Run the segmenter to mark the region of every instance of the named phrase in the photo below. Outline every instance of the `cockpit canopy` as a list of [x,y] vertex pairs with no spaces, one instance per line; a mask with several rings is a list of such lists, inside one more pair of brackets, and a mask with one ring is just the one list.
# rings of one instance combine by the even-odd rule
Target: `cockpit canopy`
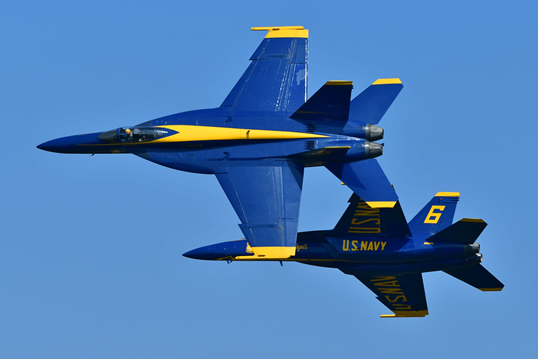
[[104,132],[99,135],[98,138],[103,141],[112,143],[133,142],[146,142],[155,140],[159,138],[168,136],[176,132],[165,128],[145,127],[127,127],[125,128],[121,127],[116,129]]

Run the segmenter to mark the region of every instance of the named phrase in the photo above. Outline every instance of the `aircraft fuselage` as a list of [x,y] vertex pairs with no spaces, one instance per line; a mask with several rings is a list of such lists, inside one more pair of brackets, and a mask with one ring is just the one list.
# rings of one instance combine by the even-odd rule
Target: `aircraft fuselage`
[[[426,272],[457,268],[478,264],[482,261],[482,256],[479,252],[480,246],[476,243],[471,244],[433,243],[425,242],[421,245],[417,245],[417,238],[390,238],[390,240],[375,237],[358,239],[333,237],[329,231],[299,232],[297,240],[296,255],[286,260],[316,266],[338,268],[342,270],[351,269],[355,271],[364,271],[365,275],[373,273],[377,275],[389,275],[417,272]],[[195,259],[238,261],[263,261],[275,259],[266,259],[249,246],[246,240],[239,240],[202,247],[183,254],[187,257]]]
[[220,109],[185,112],[149,121],[136,126],[119,128],[109,131],[64,137],[43,143],[37,147],[51,152],[84,154],[131,153],[145,159],[164,166],[183,171],[210,174],[219,173],[219,167],[249,164],[244,161],[255,161],[258,165],[264,161],[271,165],[274,160],[282,160],[288,158],[302,162],[307,166],[319,166],[329,161],[355,161],[376,157],[382,154],[382,146],[361,138],[339,134],[330,134],[307,131],[306,126],[294,121],[274,121],[269,113],[255,113],[236,117]]

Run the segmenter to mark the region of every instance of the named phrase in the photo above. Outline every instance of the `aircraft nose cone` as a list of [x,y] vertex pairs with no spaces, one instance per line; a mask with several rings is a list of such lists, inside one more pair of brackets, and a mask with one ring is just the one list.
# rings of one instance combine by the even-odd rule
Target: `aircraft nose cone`
[[206,247],[202,247],[200,248],[194,249],[183,254],[183,256],[188,258],[195,259],[204,260],[211,259],[215,259],[213,255],[212,254],[210,249]]
[[60,153],[65,152],[66,146],[65,140],[64,142],[63,139],[56,139],[54,140],[48,141],[36,146],[37,148],[45,151],[54,152],[58,152]]
[[183,256],[194,259],[209,260],[217,260],[227,258],[232,258],[238,256],[244,256],[255,255],[246,251],[247,247],[247,243],[245,239],[241,240],[220,243],[198,248],[190,251],[183,254]]
[[51,152],[62,153],[94,153],[100,150],[94,146],[105,143],[98,138],[99,133],[93,133],[89,134],[70,136],[59,138],[48,141],[36,146],[39,149]]
[[200,259],[198,253],[199,252],[198,249],[194,249],[194,250],[189,251],[183,254],[183,256],[188,258],[195,259]]

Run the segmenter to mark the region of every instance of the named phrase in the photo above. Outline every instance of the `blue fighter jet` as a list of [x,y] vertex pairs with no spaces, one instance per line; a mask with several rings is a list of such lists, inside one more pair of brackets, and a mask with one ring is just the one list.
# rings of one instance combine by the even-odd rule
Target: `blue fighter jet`
[[[407,224],[399,202],[392,208],[372,208],[354,193],[350,200],[350,205],[333,230],[302,232],[298,233],[296,255],[286,260],[311,265],[338,269],[346,274],[353,275],[377,295],[377,299],[394,313],[380,317],[423,317],[429,315],[422,278],[422,272],[442,271],[482,291],[500,291],[505,286],[481,265],[480,245],[475,241],[487,225],[483,220],[466,218],[452,224],[459,194],[455,192],[440,192]],[[270,261],[245,239],[202,247],[188,252],[183,255],[194,259],[236,261]]]
[[267,31],[267,35],[252,56],[250,65],[219,108],[184,112],[156,119],[134,126],[117,128],[109,131],[65,137],[46,142],[36,147],[52,152],[81,154],[130,153],[158,164],[182,171],[215,175],[240,219],[240,227],[251,248],[266,258],[286,259],[296,255],[297,228],[304,171],[306,167],[325,166],[373,208],[391,208],[397,203],[397,196],[375,158],[383,153],[382,145],[373,141],[383,138],[383,129],[376,126],[403,87],[399,79],[379,79],[351,101],[352,81],[329,81],[307,100],[307,76],[308,30],[298,26],[293,27],[260,27],[251,29]]

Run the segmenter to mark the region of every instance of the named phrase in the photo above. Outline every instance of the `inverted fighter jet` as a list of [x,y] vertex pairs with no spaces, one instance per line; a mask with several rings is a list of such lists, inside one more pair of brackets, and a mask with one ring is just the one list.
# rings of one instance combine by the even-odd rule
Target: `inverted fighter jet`
[[[394,313],[380,317],[423,317],[429,314],[422,277],[422,272],[442,271],[482,291],[500,291],[505,286],[483,267],[479,244],[475,242],[487,225],[482,219],[465,218],[452,224],[459,196],[458,192],[439,192],[408,224],[398,202],[393,208],[372,208],[354,193],[350,200],[350,205],[333,230],[302,232],[298,233],[296,254],[286,260],[317,266],[338,269],[344,273],[354,276],[376,294],[378,300]],[[247,238],[203,247],[184,253],[186,257],[203,260],[240,261],[265,261],[274,259],[267,258],[255,248],[251,247]]]
[[176,170],[215,175],[240,219],[240,227],[250,246],[267,258],[285,259],[295,255],[300,201],[305,167],[324,166],[362,198],[373,208],[391,208],[397,203],[397,196],[375,158],[383,153],[383,146],[373,141],[383,138],[383,129],[376,126],[403,87],[399,79],[379,79],[351,101],[352,81],[329,81],[307,100],[307,76],[308,30],[298,26],[251,28],[266,31],[267,35],[252,56],[250,65],[220,107],[179,113],[148,121],[135,126],[117,128],[108,131],[60,138],[38,145],[39,149],[60,153],[93,154],[130,153],[147,160]]

